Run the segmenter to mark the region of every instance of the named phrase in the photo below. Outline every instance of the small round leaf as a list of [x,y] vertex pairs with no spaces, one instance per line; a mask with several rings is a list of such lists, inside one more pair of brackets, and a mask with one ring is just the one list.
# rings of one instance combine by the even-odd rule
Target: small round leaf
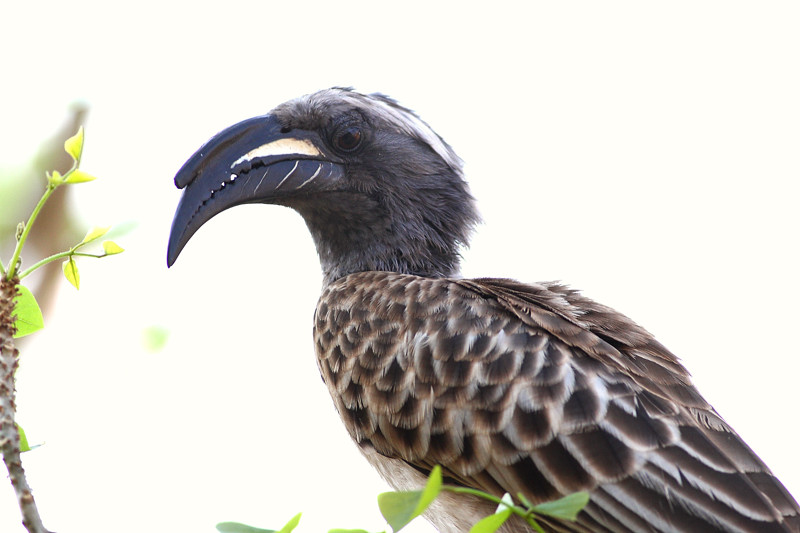
[[18,293],[14,299],[14,311],[16,332],[14,338],[22,337],[30,334],[44,327],[42,312],[35,298],[29,289],[22,285],[17,285]]
[[113,255],[121,253],[125,250],[114,242],[109,240],[110,241],[103,241],[102,245],[106,255]]
[[495,533],[506,521],[510,517],[512,510],[508,508],[486,517],[477,522],[470,530],[469,533]]
[[589,494],[586,492],[576,492],[554,501],[547,502],[536,505],[532,509],[535,513],[547,516],[573,521],[575,521],[579,512],[586,506],[589,500]]
[[290,533],[296,528],[299,523],[302,513],[298,513],[284,525],[278,533]]
[[19,434],[20,442],[20,447],[19,452],[26,452],[32,450],[28,442],[25,432],[19,424],[16,424],[17,429]]
[[51,173],[46,173],[47,178],[49,183],[55,186],[63,184],[64,180],[63,176],[57,171],[53,171],[52,175]]
[[381,513],[395,532],[399,531],[415,518],[423,513],[438,495],[441,490],[442,482],[441,467],[437,464],[433,469],[423,490],[413,491],[400,491],[383,493],[378,495],[378,503]]
[[85,236],[81,242],[81,244],[88,243],[93,241],[101,237],[107,233],[110,229],[110,227],[105,227],[95,226],[90,228]]
[[215,525],[216,529],[221,533],[277,533],[276,530],[258,528],[235,522],[222,522]]
[[66,175],[64,182],[71,184],[82,183],[92,181],[96,179],[96,177],[92,176],[85,172],[79,169],[75,169]]
[[142,332],[141,338],[143,347],[150,353],[155,353],[163,349],[166,344],[170,334],[170,330],[162,326],[155,325],[145,328]]
[[84,138],[84,131],[82,125],[76,134],[66,140],[64,146],[65,151],[77,162],[79,163],[82,153]]
[[62,262],[62,268],[64,275],[69,282],[77,289],[79,289],[80,277],[78,269],[76,263],[71,256],[69,260]]

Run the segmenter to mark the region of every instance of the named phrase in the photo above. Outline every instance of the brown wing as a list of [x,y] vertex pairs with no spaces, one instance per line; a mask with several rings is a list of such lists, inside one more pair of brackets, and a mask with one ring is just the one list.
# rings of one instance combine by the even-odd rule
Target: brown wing
[[625,317],[559,285],[526,285],[508,280],[442,280],[387,273],[370,272],[351,275],[332,283],[321,296],[314,323],[320,370],[352,438],[388,458],[399,458],[423,472],[440,463],[453,481],[501,495],[522,493],[533,502],[547,501],[582,489],[590,492],[591,499],[574,530],[607,531],[800,531],[798,504],[762,462],[703,399],[676,358],[645,331]]

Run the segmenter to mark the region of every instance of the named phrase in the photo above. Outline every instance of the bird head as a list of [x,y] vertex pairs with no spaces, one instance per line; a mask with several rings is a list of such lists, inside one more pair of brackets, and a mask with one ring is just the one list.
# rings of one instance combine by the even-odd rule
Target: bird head
[[267,114],[240,122],[215,135],[184,164],[175,177],[175,185],[184,190],[172,224],[167,262],[170,267],[194,233],[213,216],[236,205],[251,203],[277,204],[295,209],[304,219],[315,242],[327,283],[350,273],[371,270],[391,271],[429,276],[449,276],[457,274],[461,247],[467,245],[471,232],[479,218],[463,175],[461,160],[431,128],[410,111],[384,95],[366,95],[344,88],[332,88],[286,102]]

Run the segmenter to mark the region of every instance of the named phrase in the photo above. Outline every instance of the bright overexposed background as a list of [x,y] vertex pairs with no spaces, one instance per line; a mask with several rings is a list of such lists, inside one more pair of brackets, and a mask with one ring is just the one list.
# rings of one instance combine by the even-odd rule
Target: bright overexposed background
[[[800,358],[800,256],[800,6],[795,2],[546,2],[538,3],[334,2],[77,2],[15,2],[3,7],[0,22],[0,169],[23,169],[39,144],[61,125],[75,100],[89,105],[83,168],[101,179],[74,188],[71,198],[86,226],[136,221],[136,229],[116,240],[128,251],[103,261],[83,260],[81,291],[61,282],[55,313],[24,349],[18,377],[18,418],[32,442],[46,444],[22,457],[47,527],[60,533],[206,531],[225,519],[278,528],[298,511],[306,511],[299,531],[315,532],[337,527],[382,528],[374,496],[387,488],[350,443],[316,370],[310,320],[321,283],[315,252],[300,216],[283,208],[247,205],[224,213],[199,230],[170,271],[165,264],[167,236],[179,194],[171,180],[180,165],[212,134],[240,120],[264,113],[289,98],[337,84],[387,93],[416,111],[459,152],[485,221],[465,255],[464,276],[511,276],[526,281],[560,279],[637,320],[683,359],[704,394],[796,495],[800,497],[800,459],[797,452]],[[0,532],[23,533],[11,485],[0,479]],[[140,336],[151,325],[170,329],[167,346],[155,354],[144,349]],[[422,521],[409,530],[433,531]]]

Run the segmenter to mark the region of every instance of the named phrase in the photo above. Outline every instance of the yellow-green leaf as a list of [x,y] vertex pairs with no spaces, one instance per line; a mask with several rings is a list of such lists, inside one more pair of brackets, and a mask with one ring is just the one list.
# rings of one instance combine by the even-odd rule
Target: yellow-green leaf
[[414,512],[414,517],[421,515],[435,499],[441,491],[442,481],[441,467],[439,465],[435,465],[429,476],[429,477],[420,497],[420,500]]
[[103,227],[95,226],[90,228],[85,236],[81,242],[83,244],[88,243],[97,239],[101,237],[107,233],[110,229],[110,227]]
[[57,171],[53,171],[53,174],[47,173],[46,174],[49,184],[50,183],[54,185],[59,185],[63,183],[63,176]]
[[19,434],[20,442],[20,452],[26,452],[31,450],[30,446],[25,433],[21,426],[17,423],[16,426]]
[[216,529],[221,533],[277,533],[276,530],[258,528],[235,522],[222,522],[215,525]]
[[78,269],[74,260],[71,256],[70,259],[62,263],[62,268],[64,275],[69,282],[77,289],[79,289],[80,277]]
[[66,176],[65,183],[73,184],[87,182],[92,181],[97,178],[86,173],[79,169],[75,169]]
[[216,524],[216,529],[221,533],[291,533],[296,528],[299,523],[302,513],[298,513],[285,525],[279,531],[268,529],[262,529],[235,522],[223,522]]
[[441,469],[437,464],[432,471],[424,489],[416,491],[400,491],[383,493],[378,495],[378,503],[381,513],[395,532],[399,531],[415,518],[424,512],[440,492],[442,482]]
[[482,519],[478,522],[470,529],[469,533],[495,533],[505,522],[508,519],[512,512],[510,508],[505,509]]
[[296,528],[299,523],[302,513],[299,513],[289,520],[289,522],[280,529],[278,533],[290,533]]
[[414,511],[419,503],[422,491],[398,491],[394,492],[386,492],[378,495],[378,503],[380,511],[383,516],[395,532],[399,531],[414,519]]
[[76,134],[65,141],[64,146],[65,151],[77,162],[79,163],[82,153],[84,138],[84,131],[82,125]]
[[142,336],[141,336],[143,347],[149,352],[154,353],[160,351],[166,344],[170,333],[169,329],[162,326],[155,325],[145,328],[142,332]]
[[579,512],[586,506],[589,500],[589,494],[586,492],[576,492],[554,501],[542,503],[535,506],[531,509],[536,513],[539,514],[572,521],[575,521]]
[[29,289],[22,285],[17,285],[18,293],[14,300],[14,311],[16,332],[14,337],[17,338],[30,334],[43,328],[44,326],[41,310],[35,298]]
[[106,255],[113,255],[121,253],[125,250],[114,242],[109,240],[107,241],[103,241],[102,245]]

